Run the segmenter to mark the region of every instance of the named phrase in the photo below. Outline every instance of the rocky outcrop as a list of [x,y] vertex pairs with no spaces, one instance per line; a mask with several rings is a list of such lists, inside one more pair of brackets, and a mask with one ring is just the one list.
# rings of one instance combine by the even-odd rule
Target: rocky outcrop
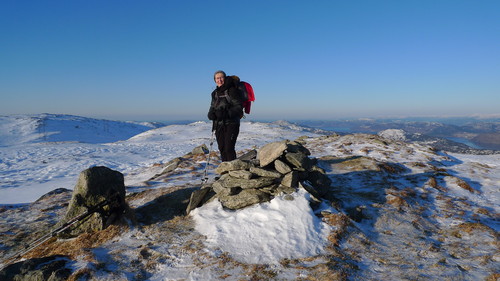
[[68,280],[68,279],[72,273],[70,267],[74,262],[65,256],[52,256],[48,257],[31,259],[12,264],[8,266],[0,271],[0,280],[19,280],[42,281],[59,281]]
[[[241,209],[252,205],[269,201],[275,196],[283,193],[288,194],[295,192],[300,186],[316,197],[320,197],[327,192],[331,182],[322,169],[316,165],[316,159],[309,158],[310,152],[299,141],[287,141],[268,143],[256,152],[254,158],[244,160],[240,159],[221,163],[215,171],[222,176],[210,186],[221,203],[227,209]],[[196,207],[191,204],[190,208]]]
[[80,174],[65,216],[58,224],[60,226],[67,224],[84,214],[89,214],[78,220],[73,224],[72,228],[65,232],[64,235],[75,236],[85,232],[90,232],[102,230],[114,223],[120,222],[127,218],[133,219],[133,213],[125,201],[125,190],[123,174],[103,166],[89,168],[83,171]]

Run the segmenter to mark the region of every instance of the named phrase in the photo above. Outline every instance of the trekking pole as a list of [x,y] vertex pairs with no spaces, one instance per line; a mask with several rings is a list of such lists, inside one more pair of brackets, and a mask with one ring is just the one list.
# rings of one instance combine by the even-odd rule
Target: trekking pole
[[29,244],[22,250],[16,253],[10,257],[4,260],[3,263],[4,263],[0,269],[2,270],[11,263],[39,246],[51,238],[63,232],[76,223],[89,216],[97,211],[106,205],[111,203],[111,199],[115,197],[118,194],[114,193],[110,198],[104,200],[98,204],[89,209],[85,212],[71,219],[66,222],[61,226],[55,229],[49,233],[35,240]]
[[212,133],[210,141],[210,145],[209,152],[207,157],[207,161],[206,163],[204,172],[202,180],[202,185],[206,183],[208,180],[208,168],[211,156],[212,149],[213,147],[215,131],[213,130],[212,129]]

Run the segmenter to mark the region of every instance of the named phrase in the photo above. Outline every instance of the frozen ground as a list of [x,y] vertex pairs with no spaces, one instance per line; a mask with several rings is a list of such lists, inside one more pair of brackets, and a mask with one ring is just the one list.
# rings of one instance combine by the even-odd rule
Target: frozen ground
[[[97,280],[214,280],[286,279],[323,280],[329,276],[333,279],[368,280],[494,280],[499,277],[500,259],[498,242],[500,197],[500,155],[466,155],[437,152],[429,147],[386,139],[372,135],[323,136],[306,129],[286,123],[243,123],[238,144],[239,152],[274,141],[307,135],[307,146],[333,181],[331,197],[314,213],[308,203],[308,194],[302,191],[295,193],[293,202],[279,197],[268,203],[234,212],[224,211],[216,201],[197,209],[189,216],[164,216],[161,205],[183,189],[198,186],[205,159],[188,159],[195,170],[187,170],[163,181],[147,182],[175,157],[183,156],[197,146],[210,143],[210,124],[205,122],[156,128],[152,124],[118,123],[107,127],[102,124],[108,121],[69,116],[42,115],[38,116],[0,116],[0,200],[2,216],[0,226],[2,255],[7,256],[12,242],[26,234],[31,227],[53,224],[64,212],[63,204],[70,194],[64,193],[35,202],[42,195],[56,188],[73,188],[79,172],[91,166],[103,165],[124,173],[130,194],[129,204],[143,214],[152,206],[159,205],[159,218],[147,219],[143,226],[120,233],[107,242],[87,249],[77,256],[72,268],[76,272],[90,272]],[[85,124],[97,124],[88,132],[95,132],[96,138],[77,133]],[[39,119],[51,120],[41,130]],[[323,210],[331,215],[324,217],[318,215]],[[76,241],[58,241],[63,245]]]

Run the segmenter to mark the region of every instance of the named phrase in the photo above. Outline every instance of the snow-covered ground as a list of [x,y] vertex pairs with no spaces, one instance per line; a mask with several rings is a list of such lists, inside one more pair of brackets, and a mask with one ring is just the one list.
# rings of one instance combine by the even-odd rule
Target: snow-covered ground
[[[211,137],[211,122],[197,122],[186,125],[173,125],[157,128],[153,125],[92,119],[75,116],[46,114],[33,116],[22,115],[0,116],[0,204],[26,203],[34,201],[44,194],[57,188],[65,188],[72,189],[80,172],[92,166],[105,166],[124,173],[126,177],[126,185],[133,185],[151,175],[136,172],[155,164],[166,163],[172,159],[183,155],[202,144],[209,146]],[[290,124],[283,125],[243,122],[237,146],[239,150],[256,147],[273,140],[293,139],[306,133]]]
[[[470,155],[438,153],[426,146],[382,139],[372,135],[322,136],[310,130],[284,122],[269,123],[243,122],[237,145],[239,151],[260,147],[269,142],[287,139],[292,140],[304,135],[309,137],[308,145],[313,157],[320,158],[324,169],[332,179],[335,192],[343,211],[357,209],[360,219],[350,224],[348,231],[337,239],[344,239],[337,246],[338,255],[325,254],[329,233],[336,230],[314,214],[307,200],[309,194],[302,191],[295,193],[293,201],[278,197],[267,203],[237,211],[227,211],[214,201],[192,212],[193,231],[172,237],[166,235],[171,229],[156,230],[133,229],[92,252],[103,268],[96,276],[103,280],[123,279],[132,280],[137,274],[127,270],[129,263],[137,264],[137,256],[147,252],[160,256],[146,275],[151,280],[209,280],[223,278],[230,280],[249,279],[244,265],[220,263],[226,252],[236,261],[249,264],[269,264],[260,271],[272,271],[275,279],[309,278],[306,268],[320,268],[326,264],[329,270],[339,269],[343,276],[368,280],[423,279],[475,280],[495,277],[500,264],[498,241],[500,201],[500,155]],[[156,182],[151,187],[143,183],[158,173],[157,167],[185,154],[201,144],[209,145],[211,124],[206,122],[158,127],[154,124],[106,121],[65,115],[0,116],[0,206],[15,205],[4,210],[4,214],[33,202],[42,195],[57,188],[74,188],[79,172],[91,166],[106,166],[124,173],[129,191],[139,188],[165,189],[171,186],[169,182]],[[191,239],[203,241],[203,249],[190,254],[191,246],[185,247]],[[96,267],[80,259],[75,265],[76,269]],[[196,185],[201,179],[186,178],[186,184]],[[321,208],[335,214],[338,210],[326,205]],[[377,172],[378,167],[385,167],[387,174]],[[4,224],[1,233],[10,233]],[[344,270],[354,264],[350,273]],[[303,259],[289,264],[290,259]],[[464,189],[462,182],[468,183],[468,189]],[[342,265],[342,260],[351,260]]]

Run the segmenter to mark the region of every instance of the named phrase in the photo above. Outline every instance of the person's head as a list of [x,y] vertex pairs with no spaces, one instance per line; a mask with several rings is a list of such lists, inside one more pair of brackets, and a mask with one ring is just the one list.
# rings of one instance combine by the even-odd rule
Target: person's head
[[225,81],[226,77],[226,73],[224,71],[220,70],[219,70],[214,73],[214,80],[217,86],[219,87],[223,85]]

